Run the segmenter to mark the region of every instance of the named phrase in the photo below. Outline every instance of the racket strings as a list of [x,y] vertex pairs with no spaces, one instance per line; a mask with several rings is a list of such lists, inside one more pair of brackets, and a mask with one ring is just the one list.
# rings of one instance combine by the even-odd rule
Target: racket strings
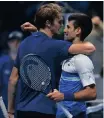
[[51,79],[51,73],[49,68],[44,61],[40,58],[36,56],[33,55],[29,55],[27,56],[24,58],[23,58],[20,68],[20,74],[23,81],[31,88],[38,91],[44,91],[50,83]]

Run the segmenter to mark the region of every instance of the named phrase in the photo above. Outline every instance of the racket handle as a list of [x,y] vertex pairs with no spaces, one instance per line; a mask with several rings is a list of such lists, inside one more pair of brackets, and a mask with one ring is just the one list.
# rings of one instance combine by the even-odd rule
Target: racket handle
[[4,118],[8,118],[8,115],[6,107],[3,101],[2,96],[0,98],[0,105]]
[[56,105],[61,108],[61,109],[64,113],[67,118],[72,118],[73,116],[63,105],[57,102]]

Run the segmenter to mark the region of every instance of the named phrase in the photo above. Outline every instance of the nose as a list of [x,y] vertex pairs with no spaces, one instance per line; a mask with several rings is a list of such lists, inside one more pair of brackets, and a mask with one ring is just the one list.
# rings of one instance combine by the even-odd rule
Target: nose
[[66,27],[64,30],[64,33],[68,32],[67,31]]

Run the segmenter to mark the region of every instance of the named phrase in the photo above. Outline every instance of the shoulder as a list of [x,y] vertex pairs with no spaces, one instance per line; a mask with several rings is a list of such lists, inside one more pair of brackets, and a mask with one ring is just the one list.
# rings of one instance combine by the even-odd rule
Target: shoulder
[[63,44],[72,44],[72,43],[64,40],[60,40],[52,39],[54,40],[58,43]]
[[0,57],[0,66],[9,61],[10,59],[9,55],[2,55],[4,56]]
[[88,56],[81,54],[79,54],[75,56],[74,57],[75,61],[74,59],[75,63],[75,66],[78,68],[84,68],[91,69],[92,68],[93,69],[94,68],[93,64],[91,60]]
[[5,61],[9,59],[10,58],[9,55],[2,55],[4,56],[0,57],[0,61],[4,61],[3,60]]
[[74,56],[76,62],[86,62],[84,61],[92,62],[90,58],[87,56],[83,54],[79,54]]
[[53,41],[55,45],[57,45],[58,48],[62,48],[67,47],[67,48],[71,46],[72,44],[72,43],[67,41],[61,40],[52,39],[52,41]]
[[33,35],[31,35],[25,38],[24,39],[21,43],[20,42],[19,48],[23,48],[22,47],[30,42],[30,40],[34,38]]

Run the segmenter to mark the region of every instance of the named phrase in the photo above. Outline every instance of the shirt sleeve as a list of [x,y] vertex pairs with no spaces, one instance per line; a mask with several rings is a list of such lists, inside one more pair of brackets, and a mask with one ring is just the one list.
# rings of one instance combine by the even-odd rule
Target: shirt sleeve
[[80,77],[83,87],[93,84],[95,84],[95,80],[93,72],[94,67],[92,61],[86,56],[81,54],[77,56],[76,56],[75,60],[75,64],[76,70],[78,73]]
[[[68,50],[72,44],[71,42],[68,42],[68,41],[62,41],[60,40],[60,48],[59,49],[60,49],[60,55],[69,56],[70,53],[68,52]],[[61,48],[61,49],[60,49]]]

